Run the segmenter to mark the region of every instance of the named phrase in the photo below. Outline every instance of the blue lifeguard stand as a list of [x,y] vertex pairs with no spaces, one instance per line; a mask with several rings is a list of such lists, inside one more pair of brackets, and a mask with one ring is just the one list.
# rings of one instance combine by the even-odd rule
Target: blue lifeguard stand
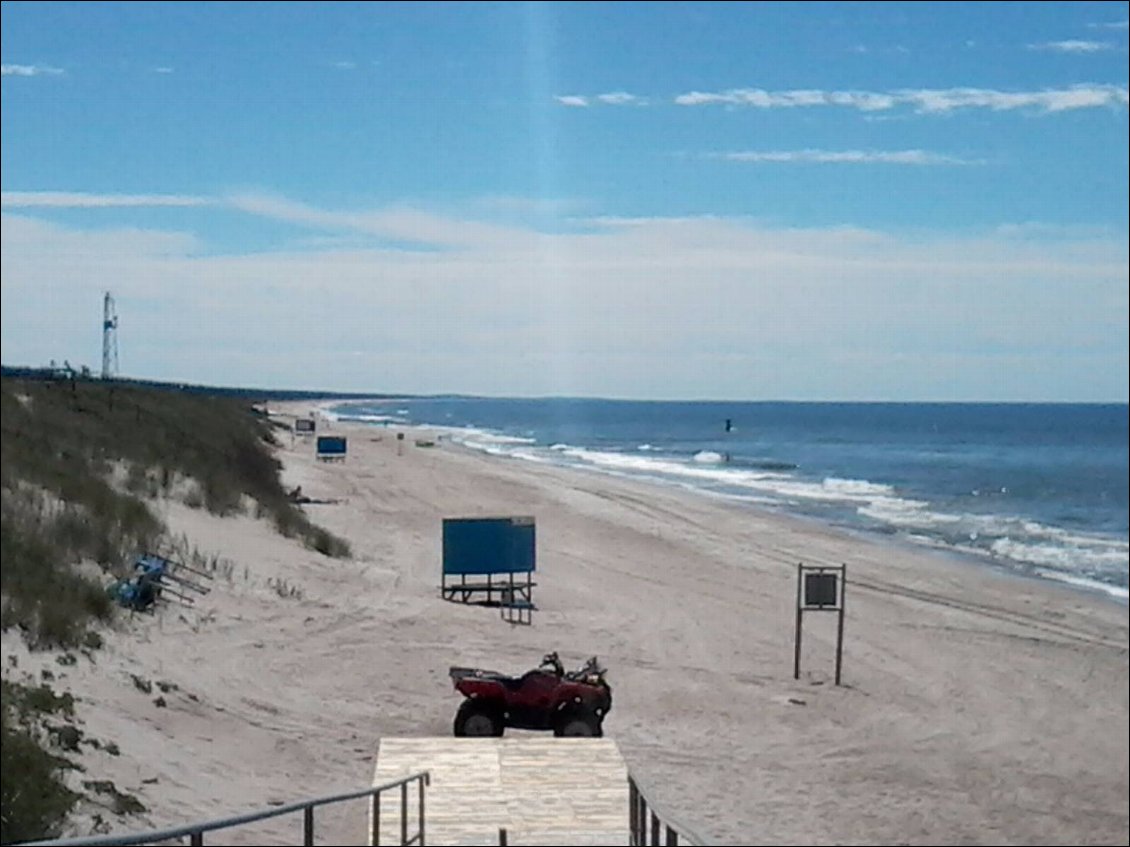
[[494,594],[498,594],[503,617],[513,623],[530,623],[535,606],[532,599],[533,575],[536,568],[536,542],[535,521],[533,517],[487,517],[483,518],[448,518],[443,520],[443,553],[441,597],[466,603],[485,593],[487,605],[495,605]]
[[319,435],[316,441],[316,458],[321,461],[344,461],[347,453],[347,439],[342,436],[335,436]]

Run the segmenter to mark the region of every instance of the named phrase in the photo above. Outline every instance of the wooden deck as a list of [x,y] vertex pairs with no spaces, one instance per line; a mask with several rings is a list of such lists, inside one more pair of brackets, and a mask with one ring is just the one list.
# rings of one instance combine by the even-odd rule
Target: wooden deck
[[[510,845],[625,845],[629,844],[627,768],[614,741],[604,738],[557,738],[547,733],[513,733],[503,738],[384,738],[380,742],[373,784],[385,783],[424,769],[431,772],[431,784],[426,793],[426,843],[437,845],[498,845],[500,828],[506,828]],[[391,792],[381,800],[380,844],[400,843],[400,792]],[[414,789],[409,791],[409,838],[415,833],[418,798]]]

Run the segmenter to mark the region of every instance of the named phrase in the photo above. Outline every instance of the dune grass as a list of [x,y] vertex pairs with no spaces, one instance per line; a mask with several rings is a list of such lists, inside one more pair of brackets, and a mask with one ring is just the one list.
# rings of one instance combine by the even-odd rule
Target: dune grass
[[144,503],[146,497],[176,496],[218,515],[238,514],[250,505],[257,516],[272,520],[279,531],[325,554],[341,558],[351,554],[347,543],[311,522],[287,497],[279,478],[280,464],[270,449],[276,443],[273,425],[251,411],[249,403],[236,398],[82,380],[38,380],[6,378],[0,380],[0,550],[4,565],[0,575],[0,626],[19,626],[32,646],[78,646],[91,622],[107,619],[114,610],[102,587],[77,573],[73,564],[91,560],[112,573],[137,551],[155,546],[167,530]]
[[[127,386],[82,379],[56,381],[0,377],[0,628],[18,628],[30,647],[96,649],[103,641],[92,626],[110,619],[116,609],[94,572],[103,576],[124,570],[134,554],[165,542],[174,549],[178,544],[146,504],[146,499],[174,495],[220,516],[253,509],[257,517],[271,519],[280,532],[330,556],[350,556],[348,543],[312,523],[287,497],[279,478],[280,464],[270,451],[275,439],[271,423],[253,414],[249,401],[148,386]],[[3,781],[0,842],[56,836],[74,805],[86,795],[67,786],[68,771],[82,768],[64,754],[77,751],[82,732],[76,728],[71,695],[56,696],[45,684],[34,687],[4,679],[0,723]],[[114,813],[129,813],[145,808],[106,781],[87,780],[83,787],[110,796]],[[72,664],[76,657],[68,651],[57,658]]]

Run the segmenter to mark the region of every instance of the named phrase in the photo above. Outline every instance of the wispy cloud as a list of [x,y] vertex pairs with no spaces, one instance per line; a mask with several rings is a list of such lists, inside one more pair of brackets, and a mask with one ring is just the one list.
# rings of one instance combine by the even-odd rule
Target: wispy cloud
[[64,73],[63,69],[50,66],[34,65],[4,64],[0,66],[0,76],[12,76],[29,77],[45,75],[59,75]]
[[456,248],[502,241],[513,236],[513,230],[496,224],[451,217],[414,208],[389,207],[376,210],[334,211],[323,209],[275,195],[250,193],[230,196],[218,202],[245,213],[327,231],[359,233],[393,242],[423,245],[433,248]]
[[153,69],[155,73],[162,74],[170,74],[174,73],[174,68],[167,66],[161,66]]
[[584,200],[569,198],[535,198],[515,196],[496,195],[483,197],[474,202],[474,208],[488,212],[528,216],[548,216],[552,217],[572,214],[584,208],[588,204]]
[[617,91],[596,95],[595,99],[601,103],[609,105],[646,105],[647,101],[643,98],[623,91]]
[[145,207],[179,207],[215,205],[217,201],[209,198],[187,195],[158,195],[92,194],[77,192],[15,192],[0,192],[0,203],[3,207],[76,208]]
[[1041,43],[1028,44],[1028,49],[1033,50],[1072,53],[1093,53],[1113,49],[1114,45],[1108,42],[1072,39]]
[[341,60],[333,63],[333,66],[338,69],[345,70],[351,70],[356,69],[357,65],[355,62],[346,60]]
[[1130,27],[1130,21],[1126,20],[1122,20],[1123,21],[1089,23],[1087,27],[1095,29],[1103,29],[1126,30]]
[[564,95],[555,95],[554,99],[562,105],[570,107],[586,107],[596,104],[616,106],[634,105],[639,106],[648,105],[649,101],[646,98],[623,91],[615,91],[592,95],[580,95],[576,94]]
[[[103,194],[42,191],[38,192],[0,191],[0,205],[5,209],[91,209],[162,207],[207,207],[231,209],[246,214],[329,232],[357,234],[396,243],[407,243],[437,248],[454,248],[473,243],[484,243],[505,238],[509,232],[497,224],[413,208],[390,207],[374,210],[330,211],[275,195],[249,192],[212,196],[161,194]],[[509,197],[487,197],[473,205],[472,211],[480,215],[488,210],[499,216],[543,216],[561,215],[580,206],[574,201]]]
[[875,164],[892,164],[925,166],[948,165],[978,165],[984,162],[921,150],[875,151],[852,150],[836,151],[813,149],[786,151],[739,151],[708,154],[708,158],[737,162],[764,163]]
[[761,89],[732,89],[722,92],[706,92],[694,91],[676,96],[674,102],[681,106],[718,105],[745,106],[763,109],[826,106],[841,106],[866,111],[877,111],[891,109],[899,103],[897,95],[877,92],[851,91],[793,90],[772,92]]
[[1126,106],[1130,100],[1127,87],[1095,84],[1074,86],[1064,89],[1048,89],[1030,92],[1005,92],[984,89],[962,88],[903,92],[905,101],[914,105],[919,112],[933,113],[946,112],[970,108],[985,108],[995,111],[1026,109],[1050,113],[1089,108]]
[[1029,110],[1048,113],[1087,108],[1126,106],[1130,98],[1126,87],[1103,84],[1085,84],[1066,88],[1013,92],[974,88],[922,89],[897,90],[888,92],[805,90],[768,91],[763,89],[732,89],[720,92],[693,91],[674,97],[674,103],[684,106],[719,105],[765,109],[782,108],[803,108],[837,106],[866,112],[887,111],[906,105],[921,113],[946,113],[966,109],[980,108],[994,111]]

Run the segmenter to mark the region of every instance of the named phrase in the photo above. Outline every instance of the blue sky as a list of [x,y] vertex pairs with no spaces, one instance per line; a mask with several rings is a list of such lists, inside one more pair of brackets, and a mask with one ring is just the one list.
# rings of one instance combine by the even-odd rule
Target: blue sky
[[5,364],[84,363],[99,368],[102,292],[116,296],[123,375],[231,385],[383,392],[798,400],[1023,400],[1127,402],[1128,375],[1127,3],[14,3],[2,2],[2,294],[0,354]]

